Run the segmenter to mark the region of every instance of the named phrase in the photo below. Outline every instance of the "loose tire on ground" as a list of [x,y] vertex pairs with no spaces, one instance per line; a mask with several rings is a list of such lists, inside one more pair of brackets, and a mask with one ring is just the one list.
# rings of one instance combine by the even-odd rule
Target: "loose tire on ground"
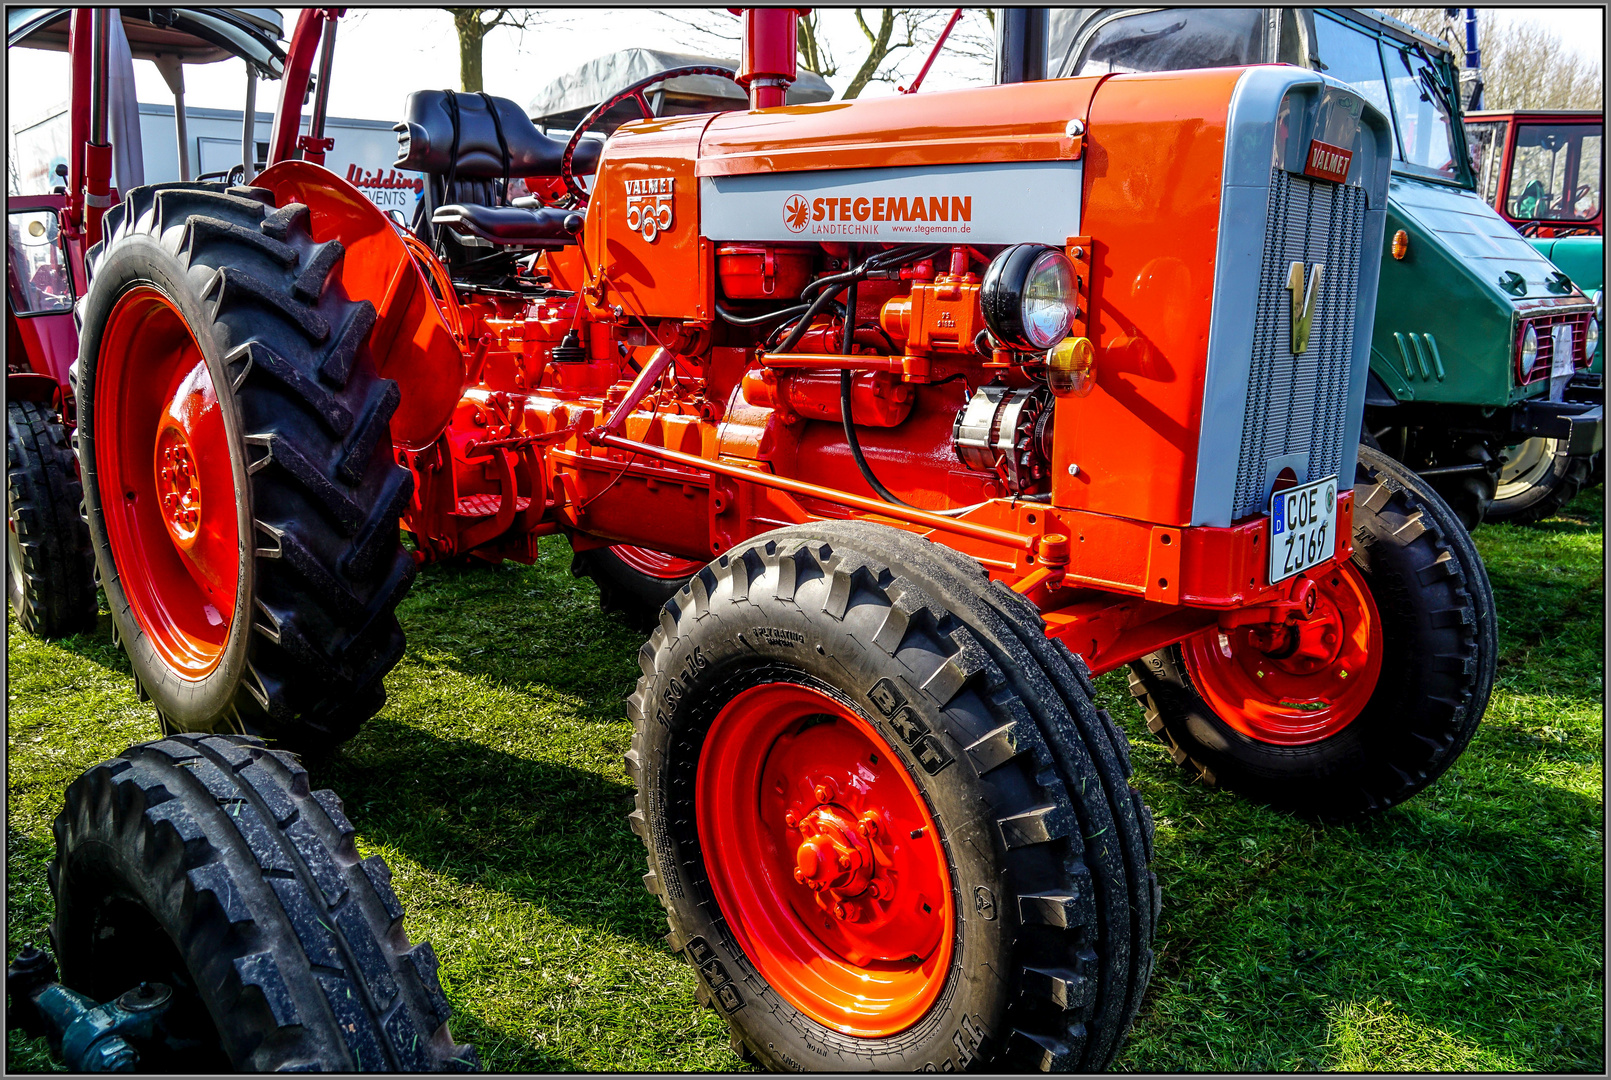
[[[1173,752],[1176,762],[1210,785],[1220,785],[1301,816],[1330,823],[1357,819],[1398,804],[1429,785],[1455,761],[1469,743],[1486,708],[1496,667],[1497,633],[1492,592],[1481,559],[1453,512],[1409,468],[1378,452],[1362,446],[1356,475],[1352,575],[1366,587],[1379,629],[1379,673],[1367,699],[1348,712],[1312,720],[1342,697],[1334,666],[1318,673],[1314,698],[1258,701],[1250,689],[1246,701],[1267,710],[1263,720],[1214,710],[1204,693],[1215,677],[1208,664],[1194,673],[1190,658],[1213,654],[1218,629],[1146,657],[1131,666],[1130,689],[1144,709],[1149,727]],[[1225,637],[1218,647],[1241,661],[1245,646],[1238,637]]]
[[657,622],[661,607],[688,582],[692,574],[703,564],[630,545],[614,545],[579,551],[574,554],[571,570],[573,576],[587,576],[595,582],[600,592],[600,607],[606,613],[618,613],[632,628],[647,634]]
[[48,872],[56,907],[50,935],[64,984],[103,1002],[145,981],[164,982],[175,991],[168,1021],[195,1044],[168,1061],[142,1061],[143,1069],[159,1071],[462,1071],[479,1067],[475,1050],[452,1041],[435,955],[428,944],[409,944],[387,866],[378,855],[359,860],[340,800],[328,789],[310,793],[307,774],[294,756],[249,737],[180,735],[134,747],[75,779],[53,827],[57,850]]
[[[1112,1061],[1138,1009],[1150,975],[1160,892],[1151,870],[1152,816],[1129,784],[1128,743],[1104,712],[1095,709],[1084,664],[1048,639],[1035,609],[960,555],[897,529],[837,521],[785,528],[748,541],[706,566],[669,602],[639,659],[644,675],[628,703],[635,733],[626,764],[639,790],[631,823],[648,847],[647,886],[667,909],[671,945],[695,966],[699,997],[727,1019],[739,1055],[772,1068],[829,1070],[1100,1069]],[[905,876],[844,897],[845,919],[790,871],[823,885],[847,865],[805,856],[794,845],[839,810],[885,823],[862,836]],[[792,825],[771,813],[796,798],[812,807]],[[854,946],[865,963],[883,951],[912,952],[858,965],[824,943]],[[806,949],[818,978],[787,959],[789,948]],[[770,748],[749,745],[770,724],[778,730]],[[849,866],[873,865],[857,853]]]
[[1565,440],[1535,437],[1515,446],[1505,448],[1501,454],[1502,468],[1496,494],[1487,511],[1486,520],[1519,524],[1530,524],[1553,516],[1590,483],[1595,461],[1590,457],[1567,454]]
[[79,452],[92,538],[118,638],[166,730],[248,732],[309,752],[329,750],[384,704],[383,677],[402,655],[403,635],[394,613],[414,575],[414,562],[401,546],[398,522],[412,491],[413,475],[393,461],[390,419],[399,401],[396,383],[378,377],[367,343],[376,316],[372,304],[347,299],[334,272],[344,256],[339,241],[313,242],[305,205],[274,206],[269,191],[193,183],[136,188],[105,216],[106,242],[91,250],[77,374],[80,406]]
[[80,514],[82,491],[65,427],[46,404],[29,401],[7,402],[7,594],[22,629],[38,637],[57,638],[94,629],[98,609],[93,558],[88,529]]

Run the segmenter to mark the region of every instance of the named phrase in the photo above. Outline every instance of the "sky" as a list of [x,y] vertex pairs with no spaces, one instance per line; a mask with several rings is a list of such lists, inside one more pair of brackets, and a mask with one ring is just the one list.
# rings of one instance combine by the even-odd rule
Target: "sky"
[[[440,8],[380,9],[351,8],[339,26],[330,115],[391,121],[401,115],[403,100],[414,89],[458,86],[457,50],[450,16]],[[536,88],[592,58],[622,48],[639,46],[737,56],[737,44],[725,50],[656,9],[572,9],[542,12],[525,32],[499,28],[485,40],[484,59],[486,91],[526,103]],[[65,102],[66,55],[26,49],[8,49],[8,101],[12,126],[28,122]],[[1603,8],[1481,8],[1479,18],[1535,20],[1559,31],[1566,47],[1599,58],[1604,42]],[[240,109],[244,94],[244,64],[233,60],[186,69],[187,106]],[[990,81],[988,64],[944,51],[923,85],[931,90]],[[859,59],[866,45],[849,9],[821,9],[829,41],[842,61]],[[167,86],[150,62],[135,61],[136,81],[141,102],[172,103]],[[270,112],[277,100],[276,87],[260,87],[258,108]],[[737,30],[737,20],[713,8],[704,17]],[[288,39],[299,9],[282,9]],[[838,93],[849,80],[850,70],[828,79]],[[873,83],[862,96],[895,92],[892,86]],[[984,29],[983,15],[970,11],[963,22]],[[927,52],[926,41],[908,63],[913,71]]]

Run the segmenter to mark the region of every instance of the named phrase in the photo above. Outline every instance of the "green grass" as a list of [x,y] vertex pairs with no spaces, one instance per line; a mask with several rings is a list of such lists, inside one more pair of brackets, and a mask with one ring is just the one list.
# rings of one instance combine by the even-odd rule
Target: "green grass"
[[[1136,781],[1158,818],[1156,867],[1165,893],[1156,972],[1119,1070],[1604,1071],[1603,677],[1603,492],[1595,488],[1550,522],[1530,527],[1485,526],[1476,534],[1497,595],[1503,656],[1485,724],[1460,762],[1426,794],[1360,827],[1317,828],[1186,782],[1145,730],[1118,672],[1098,681],[1100,698],[1133,738]],[[630,734],[622,703],[636,676],[637,635],[598,614],[594,587],[570,578],[564,541],[546,540],[539,566],[426,570],[402,608],[409,652],[388,680],[389,704],[335,760],[313,767],[313,781],[342,795],[365,852],[385,855],[413,935],[436,946],[458,1037],[475,1042],[491,1070],[696,1070],[741,1068],[714,1013],[695,1005],[691,973],[664,947],[661,909],[642,889],[643,849],[625,823],[633,795],[621,762]],[[96,633],[47,645],[8,627],[8,956],[43,937],[52,901],[44,878],[61,791],[81,770],[155,734],[150,708],[138,702],[104,614]],[[8,1034],[11,1069],[52,1068],[42,1043]]]

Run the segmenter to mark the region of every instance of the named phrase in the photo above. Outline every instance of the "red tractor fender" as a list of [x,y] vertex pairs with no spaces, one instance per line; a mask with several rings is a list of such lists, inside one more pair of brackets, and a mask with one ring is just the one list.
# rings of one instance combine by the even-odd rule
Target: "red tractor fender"
[[[376,318],[368,343],[381,376],[398,382],[401,402],[392,420],[393,441],[400,447],[418,451],[434,442],[446,427],[459,399],[467,370],[462,344],[393,222],[354,187],[327,169],[294,159],[276,164],[254,179],[253,184],[273,191],[279,206],[298,201],[309,207],[311,233],[317,242],[339,240],[345,254],[334,270],[349,298],[372,302]],[[443,302],[456,303],[450,294]]]

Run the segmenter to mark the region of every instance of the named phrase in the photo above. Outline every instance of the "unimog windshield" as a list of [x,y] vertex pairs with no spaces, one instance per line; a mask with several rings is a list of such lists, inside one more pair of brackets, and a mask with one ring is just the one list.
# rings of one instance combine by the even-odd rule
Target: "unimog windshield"
[[1147,72],[1255,64],[1272,57],[1278,62],[1300,64],[1304,38],[1310,38],[1310,65],[1357,88],[1391,120],[1395,134],[1395,171],[1471,186],[1454,100],[1455,75],[1445,55],[1416,41],[1407,42],[1348,18],[1347,13],[1318,9],[1300,14],[1296,9],[1229,8],[1199,9],[1172,8],[1121,14],[1100,22],[1083,42],[1077,35],[1066,52],[1059,75],[1094,75],[1123,72]]

